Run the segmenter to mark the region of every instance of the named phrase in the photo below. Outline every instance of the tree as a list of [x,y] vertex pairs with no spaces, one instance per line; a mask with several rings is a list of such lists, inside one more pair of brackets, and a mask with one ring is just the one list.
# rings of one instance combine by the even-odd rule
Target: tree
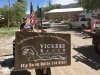
[[5,7],[4,5],[2,9],[1,7],[1,11],[0,14],[4,17],[5,23],[4,21],[5,25],[8,25],[8,22],[11,23],[9,25],[11,25],[13,21],[13,15],[14,17],[13,12],[13,10],[11,6],[9,10],[9,6],[7,5],[5,5]]
[[40,18],[40,16],[39,5],[37,5],[37,11],[35,11],[36,17],[39,18]]
[[50,5],[44,8],[44,12],[51,11],[49,10],[56,9],[60,9],[61,7],[61,5],[59,4],[53,4],[55,5]]
[[[3,16],[5,21],[5,25],[8,25],[8,22],[11,23],[9,25],[13,25],[13,23],[16,23],[21,22],[22,18],[26,16],[26,0],[17,0],[20,2],[17,2],[11,6],[10,7],[7,5],[6,5],[1,8],[0,9],[0,15],[2,15]],[[10,0],[8,0],[8,1],[9,1]],[[10,5],[10,2],[9,3]]]
[[[49,11],[53,9],[57,9],[61,8],[61,5],[59,4],[53,4],[55,5],[49,4],[50,5],[42,8],[40,9],[42,9],[41,12],[41,16],[44,17],[44,14]],[[40,17],[39,4],[38,6],[37,4],[37,9],[35,13],[38,18],[40,18]]]
[[6,5],[1,9],[1,14],[5,19],[5,24],[8,24],[8,19],[9,11],[9,7],[10,6]]
[[2,9],[0,7],[0,16],[1,14]]
[[15,16],[13,18],[18,22],[16,23],[21,22],[22,18],[26,16],[26,6],[20,2],[15,2],[17,3],[13,5],[13,11]]
[[77,0],[79,4],[83,7],[88,11],[91,10],[96,10],[100,8],[100,0]]
[[22,3],[25,4],[26,4],[26,0],[17,0],[17,1]]
[[51,3],[51,0],[49,0],[49,5],[53,5]]

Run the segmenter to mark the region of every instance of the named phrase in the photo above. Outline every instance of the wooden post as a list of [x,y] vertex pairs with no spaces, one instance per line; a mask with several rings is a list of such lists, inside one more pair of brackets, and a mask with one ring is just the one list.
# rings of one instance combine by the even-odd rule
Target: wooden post
[[[41,29],[41,33],[45,33],[44,32],[42,24],[42,10],[43,9],[39,8],[40,15],[40,19]],[[43,75],[47,73],[47,68],[43,68],[41,69],[42,75]]]
[[42,21],[42,12],[41,8],[39,8],[40,14],[40,20],[41,28],[41,32],[43,30]]

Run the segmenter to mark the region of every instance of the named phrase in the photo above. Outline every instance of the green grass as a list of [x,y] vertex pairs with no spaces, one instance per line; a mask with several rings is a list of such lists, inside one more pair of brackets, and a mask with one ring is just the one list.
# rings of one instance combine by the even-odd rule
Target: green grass
[[0,37],[11,37],[15,35],[15,31],[20,29],[18,28],[20,27],[10,27],[8,31],[8,27],[0,27]]

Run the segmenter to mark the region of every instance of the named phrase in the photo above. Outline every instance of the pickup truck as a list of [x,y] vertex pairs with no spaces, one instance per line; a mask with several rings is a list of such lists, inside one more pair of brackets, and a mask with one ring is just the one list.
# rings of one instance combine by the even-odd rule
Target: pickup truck
[[76,18],[75,18],[70,21],[69,26],[71,30],[73,27],[79,27],[83,29],[89,26],[88,23],[89,25],[90,19],[91,18],[87,18],[80,17]]

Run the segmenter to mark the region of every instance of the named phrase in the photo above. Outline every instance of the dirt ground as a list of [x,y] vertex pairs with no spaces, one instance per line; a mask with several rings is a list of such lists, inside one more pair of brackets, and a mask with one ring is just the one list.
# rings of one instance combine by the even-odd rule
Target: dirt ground
[[[68,29],[66,25],[61,25],[53,24],[51,28],[50,29],[46,29],[47,32],[51,32],[70,33],[71,35],[71,64],[70,66],[54,67],[51,68],[51,75],[100,75],[100,55],[98,55],[94,49],[94,48],[92,44],[92,40],[91,38],[83,39],[81,39],[85,36],[83,35],[82,35],[81,31],[77,29],[72,30]],[[12,37],[10,38],[0,38],[0,61],[4,60],[4,55],[11,55],[12,53],[12,43],[14,38]],[[33,69],[27,71],[23,71],[19,73],[17,72],[12,72],[11,69],[6,66],[2,66],[1,64],[0,71],[0,75],[35,75],[35,73],[34,69]]]

